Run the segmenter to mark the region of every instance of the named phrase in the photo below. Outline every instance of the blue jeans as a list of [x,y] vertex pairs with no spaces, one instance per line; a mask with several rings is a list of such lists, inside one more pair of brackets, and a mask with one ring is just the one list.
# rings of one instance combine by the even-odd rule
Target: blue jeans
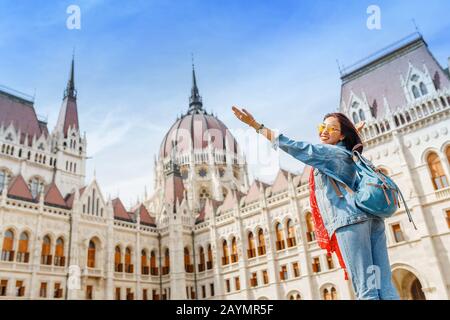
[[387,249],[384,220],[377,218],[372,218],[365,221],[341,227],[336,230],[336,237],[356,296],[357,300],[399,300],[399,295],[391,280],[391,272]]

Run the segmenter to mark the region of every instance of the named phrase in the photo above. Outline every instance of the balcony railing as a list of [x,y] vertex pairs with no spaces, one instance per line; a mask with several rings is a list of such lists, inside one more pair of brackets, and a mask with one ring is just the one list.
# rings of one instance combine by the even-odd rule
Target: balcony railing
[[193,273],[194,269],[194,268],[193,264],[185,264],[185,271],[188,273]]
[[151,268],[150,272],[151,270],[151,275],[158,275],[159,273],[158,268],[156,267],[151,267]]
[[42,255],[41,258],[41,264],[44,265],[52,265],[52,255]]
[[256,257],[256,251],[253,247],[253,249],[249,249],[247,250],[248,256],[248,258],[252,258]]
[[264,246],[259,246],[258,249],[258,255],[265,255],[266,253],[266,247]]
[[29,261],[29,256],[30,256],[29,252],[18,252],[17,254],[16,261],[19,262],[24,263],[28,263]]
[[213,268],[213,262],[211,261],[207,261],[207,268],[208,270]]
[[276,242],[276,250],[281,250],[285,249],[285,244],[284,240],[279,240],[277,241]]
[[295,237],[290,237],[292,238],[288,238],[287,241],[287,245],[288,247],[292,247],[296,245],[296,241]]

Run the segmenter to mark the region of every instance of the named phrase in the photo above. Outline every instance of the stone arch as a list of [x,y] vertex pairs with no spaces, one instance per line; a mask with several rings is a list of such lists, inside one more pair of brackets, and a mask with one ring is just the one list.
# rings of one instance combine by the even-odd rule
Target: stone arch
[[429,287],[428,283],[419,273],[416,269],[406,264],[395,264],[391,267],[392,273],[393,282],[402,300],[426,300],[426,295],[423,291],[423,287],[427,288]]

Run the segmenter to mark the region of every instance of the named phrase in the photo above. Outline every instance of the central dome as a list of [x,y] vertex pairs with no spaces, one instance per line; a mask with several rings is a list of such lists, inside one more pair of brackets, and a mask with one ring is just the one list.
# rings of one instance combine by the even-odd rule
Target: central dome
[[159,158],[165,158],[169,156],[173,153],[180,154],[191,151],[191,149],[197,150],[206,149],[211,142],[213,149],[224,151],[228,148],[231,153],[238,154],[238,149],[237,142],[225,124],[215,116],[206,112],[203,108],[202,100],[197,87],[195,73],[193,68],[193,88],[192,86],[188,112],[174,123],[164,137],[161,144]]

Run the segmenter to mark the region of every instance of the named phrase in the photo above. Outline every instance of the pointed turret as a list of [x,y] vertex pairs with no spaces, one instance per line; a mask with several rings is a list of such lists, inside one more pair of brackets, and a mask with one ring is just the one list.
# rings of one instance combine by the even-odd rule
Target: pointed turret
[[195,70],[194,64],[192,64],[192,82],[191,95],[189,99],[189,107],[188,114],[190,114],[194,112],[199,113],[197,112],[202,112],[204,113],[202,102],[202,98],[199,93],[199,91],[197,85]]
[[75,88],[74,73],[74,56],[72,60],[70,73],[68,82],[64,94],[63,102],[60,111],[57,123],[55,127],[55,130],[63,133],[66,138],[68,133],[69,128],[75,128],[79,131],[78,115],[76,99],[77,93]]

